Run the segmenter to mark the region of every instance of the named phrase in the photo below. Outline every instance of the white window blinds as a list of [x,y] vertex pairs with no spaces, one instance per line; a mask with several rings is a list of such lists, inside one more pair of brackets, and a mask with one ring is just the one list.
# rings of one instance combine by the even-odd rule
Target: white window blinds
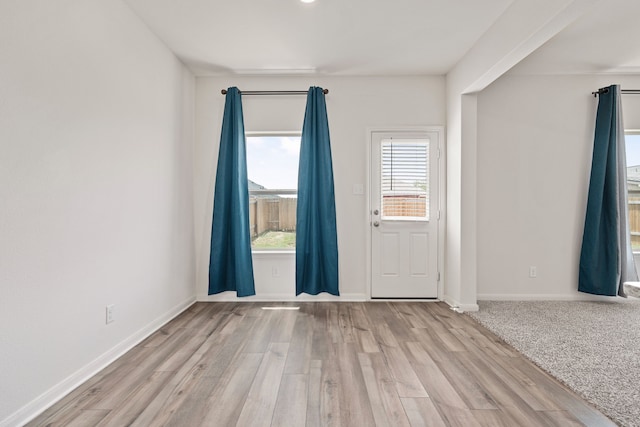
[[382,219],[429,220],[429,140],[416,140],[406,141],[389,139],[382,141],[382,172],[381,177]]

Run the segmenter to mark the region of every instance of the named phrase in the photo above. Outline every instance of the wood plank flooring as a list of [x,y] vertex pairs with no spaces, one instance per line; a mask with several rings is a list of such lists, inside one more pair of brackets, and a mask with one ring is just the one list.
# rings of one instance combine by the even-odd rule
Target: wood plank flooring
[[[489,332],[466,316],[453,312],[443,303],[400,302],[320,303],[197,303],[35,419],[28,426],[428,426],[528,426],[616,426],[612,422]],[[300,310],[263,310],[265,306],[298,306]]]

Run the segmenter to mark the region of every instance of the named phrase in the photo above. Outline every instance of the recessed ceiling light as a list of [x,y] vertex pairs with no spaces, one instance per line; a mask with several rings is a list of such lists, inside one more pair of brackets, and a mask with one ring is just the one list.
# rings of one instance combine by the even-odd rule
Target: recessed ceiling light
[[311,3],[315,1],[316,0],[300,0],[301,2],[306,3]]

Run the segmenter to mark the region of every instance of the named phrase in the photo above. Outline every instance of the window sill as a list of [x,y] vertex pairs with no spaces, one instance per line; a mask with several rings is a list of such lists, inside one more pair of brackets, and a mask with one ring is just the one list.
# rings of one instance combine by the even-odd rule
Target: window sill
[[252,256],[258,258],[281,257],[294,257],[296,253],[295,250],[252,250]]

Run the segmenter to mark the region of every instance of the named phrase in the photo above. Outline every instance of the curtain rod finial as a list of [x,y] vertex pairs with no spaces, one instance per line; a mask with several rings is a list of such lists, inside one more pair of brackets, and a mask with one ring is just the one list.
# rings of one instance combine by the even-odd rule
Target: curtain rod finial
[[222,89],[221,92],[221,94],[225,95],[227,94],[227,90],[226,89]]

